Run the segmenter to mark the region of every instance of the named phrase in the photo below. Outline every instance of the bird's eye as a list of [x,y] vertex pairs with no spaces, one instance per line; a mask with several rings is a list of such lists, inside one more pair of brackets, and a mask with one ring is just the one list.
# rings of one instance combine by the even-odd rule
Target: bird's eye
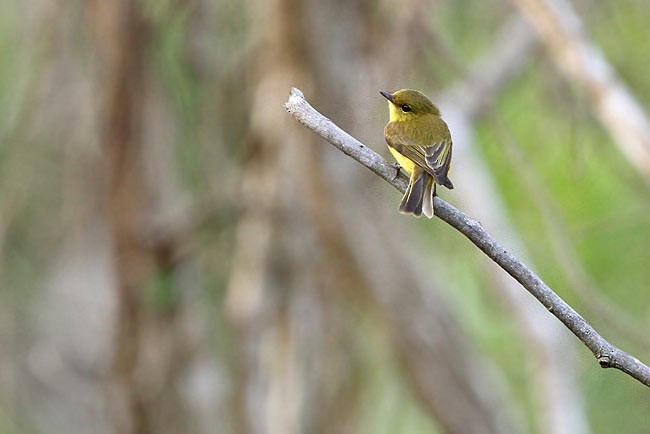
[[411,109],[410,105],[406,104],[404,104],[401,106],[401,110],[404,112],[410,112],[411,110]]

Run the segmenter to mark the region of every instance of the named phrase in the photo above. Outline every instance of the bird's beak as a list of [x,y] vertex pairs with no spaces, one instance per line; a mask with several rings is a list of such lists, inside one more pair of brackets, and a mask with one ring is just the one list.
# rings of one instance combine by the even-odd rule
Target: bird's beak
[[392,94],[389,93],[384,91],[380,91],[380,94],[384,97],[389,101],[392,103],[395,103],[393,98]]

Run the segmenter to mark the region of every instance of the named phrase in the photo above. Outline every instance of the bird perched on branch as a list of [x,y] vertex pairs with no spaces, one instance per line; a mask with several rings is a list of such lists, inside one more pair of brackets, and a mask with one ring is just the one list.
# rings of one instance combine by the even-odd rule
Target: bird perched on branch
[[452,140],[447,124],[442,120],[439,108],[418,90],[402,89],[391,94],[384,91],[379,92],[389,101],[389,120],[384,131],[389,150],[402,168],[410,174],[410,181],[399,208],[399,212],[420,216],[424,213],[430,219],[433,215],[433,198],[436,194],[436,183],[451,189],[455,188],[448,176],[452,153]]

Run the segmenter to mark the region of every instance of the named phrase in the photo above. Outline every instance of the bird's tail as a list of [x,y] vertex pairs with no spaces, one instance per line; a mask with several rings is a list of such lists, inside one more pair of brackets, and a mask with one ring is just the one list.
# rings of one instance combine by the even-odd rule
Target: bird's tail
[[410,181],[399,208],[400,213],[413,214],[418,217],[424,213],[430,219],[433,215],[433,189],[434,181],[433,177],[416,166],[411,174]]

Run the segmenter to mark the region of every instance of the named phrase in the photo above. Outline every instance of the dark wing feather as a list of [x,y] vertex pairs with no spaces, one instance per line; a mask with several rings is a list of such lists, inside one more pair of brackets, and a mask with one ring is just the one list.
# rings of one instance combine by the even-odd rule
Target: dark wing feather
[[401,154],[408,158],[434,177],[435,182],[448,188],[453,190],[453,185],[447,176],[450,168],[452,152],[452,144],[451,139],[446,139],[430,146],[424,147],[415,143],[410,139],[401,135],[387,135],[386,138],[387,143]]
[[446,139],[425,148],[425,153],[427,165],[433,169],[434,173],[434,177],[437,183],[443,185],[448,188],[452,189],[453,185],[447,176],[450,168],[452,153],[452,144],[451,139]]

